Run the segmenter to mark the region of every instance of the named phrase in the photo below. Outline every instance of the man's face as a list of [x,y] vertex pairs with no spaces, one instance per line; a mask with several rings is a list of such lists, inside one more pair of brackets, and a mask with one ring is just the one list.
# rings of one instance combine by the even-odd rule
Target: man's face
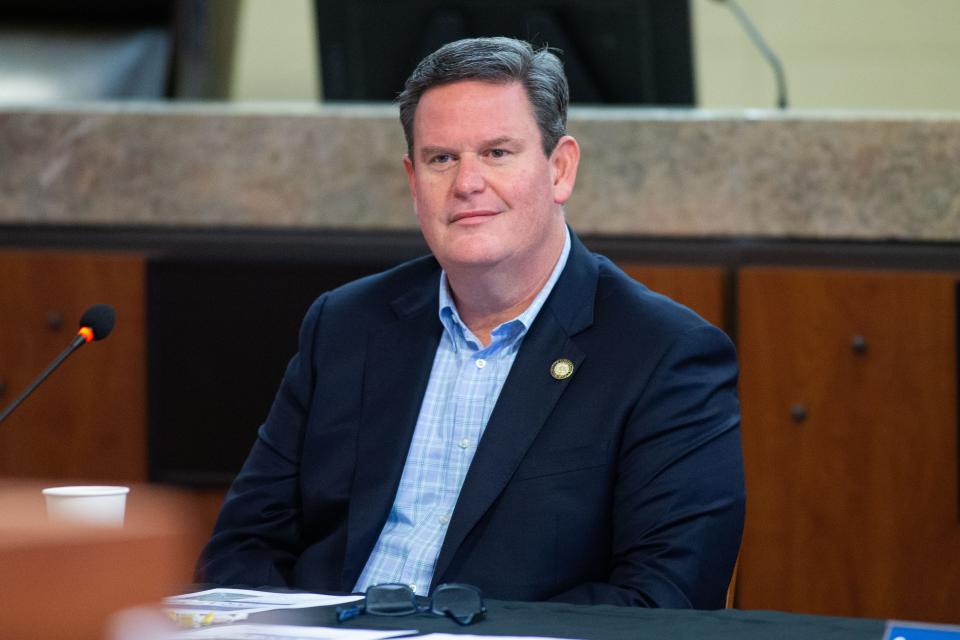
[[544,155],[540,134],[525,90],[520,83],[498,84],[479,81],[461,81],[428,89],[421,97],[415,115],[413,157],[403,160],[421,230],[434,255],[445,269],[498,266],[504,264],[526,269],[552,268],[558,248],[544,248],[546,238],[555,239],[564,222],[561,207],[572,191],[579,154],[575,141],[565,135],[549,158]]

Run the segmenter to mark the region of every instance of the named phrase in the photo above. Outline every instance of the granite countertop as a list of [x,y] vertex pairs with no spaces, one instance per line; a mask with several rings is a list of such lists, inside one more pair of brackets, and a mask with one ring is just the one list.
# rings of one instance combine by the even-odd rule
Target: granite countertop
[[[388,231],[417,228],[400,160],[405,148],[395,109],[388,105],[289,105],[107,104],[46,108],[0,107],[0,225],[113,225],[195,227],[253,227]],[[887,114],[574,108],[568,128],[581,144],[583,154],[577,188],[566,208],[571,225],[582,233],[617,236],[702,238],[733,237],[954,242],[960,240],[960,114]]]

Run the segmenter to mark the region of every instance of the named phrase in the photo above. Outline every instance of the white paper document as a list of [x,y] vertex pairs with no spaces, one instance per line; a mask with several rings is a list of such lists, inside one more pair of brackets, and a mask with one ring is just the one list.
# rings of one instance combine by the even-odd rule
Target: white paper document
[[368,640],[378,640],[416,634],[415,630],[374,630],[259,624],[242,624],[211,627],[180,632],[169,636],[167,640]]
[[493,636],[481,635],[459,634],[434,633],[416,637],[416,640],[570,640],[565,638],[522,636]]
[[224,622],[233,622],[244,619],[248,614],[279,609],[301,608],[342,604],[362,599],[359,595],[338,596],[308,593],[277,593],[253,590],[217,588],[165,598],[163,605],[164,610],[182,626],[202,626]]
[[[374,630],[316,627],[258,624],[244,624],[213,627],[180,632],[164,640],[378,640],[412,635],[418,632],[411,630]],[[556,638],[517,636],[459,635],[440,633],[417,636],[416,640],[567,640]]]

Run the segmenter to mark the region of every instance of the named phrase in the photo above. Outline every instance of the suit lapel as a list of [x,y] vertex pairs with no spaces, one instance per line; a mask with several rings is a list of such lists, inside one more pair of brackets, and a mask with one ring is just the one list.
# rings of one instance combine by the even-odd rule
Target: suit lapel
[[[566,267],[523,342],[489,420],[463,485],[435,567],[433,585],[439,583],[465,538],[504,489],[568,385],[576,382],[576,370],[586,357],[571,337],[592,324],[597,282],[597,267],[587,250],[571,231],[572,246]],[[551,363],[560,358],[567,358],[574,363],[574,374],[569,378],[557,381],[550,373]]]
[[379,535],[395,496],[431,370],[441,331],[441,325],[437,315],[437,278],[430,278],[429,282],[395,301],[392,306],[400,319],[371,334],[368,342],[362,398],[361,422],[357,445],[357,465],[349,508],[346,552],[342,577],[343,591],[352,591]]

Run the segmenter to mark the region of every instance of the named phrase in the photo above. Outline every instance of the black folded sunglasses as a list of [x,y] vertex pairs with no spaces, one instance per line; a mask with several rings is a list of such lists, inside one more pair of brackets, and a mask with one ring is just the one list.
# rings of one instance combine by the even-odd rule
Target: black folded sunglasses
[[471,585],[451,583],[438,585],[426,604],[418,604],[416,596],[408,584],[387,583],[373,586],[366,591],[364,601],[360,604],[339,606],[336,610],[337,621],[342,622],[352,619],[364,613],[383,616],[400,616],[423,613],[449,617],[458,624],[465,626],[483,618],[486,612],[479,589]]

